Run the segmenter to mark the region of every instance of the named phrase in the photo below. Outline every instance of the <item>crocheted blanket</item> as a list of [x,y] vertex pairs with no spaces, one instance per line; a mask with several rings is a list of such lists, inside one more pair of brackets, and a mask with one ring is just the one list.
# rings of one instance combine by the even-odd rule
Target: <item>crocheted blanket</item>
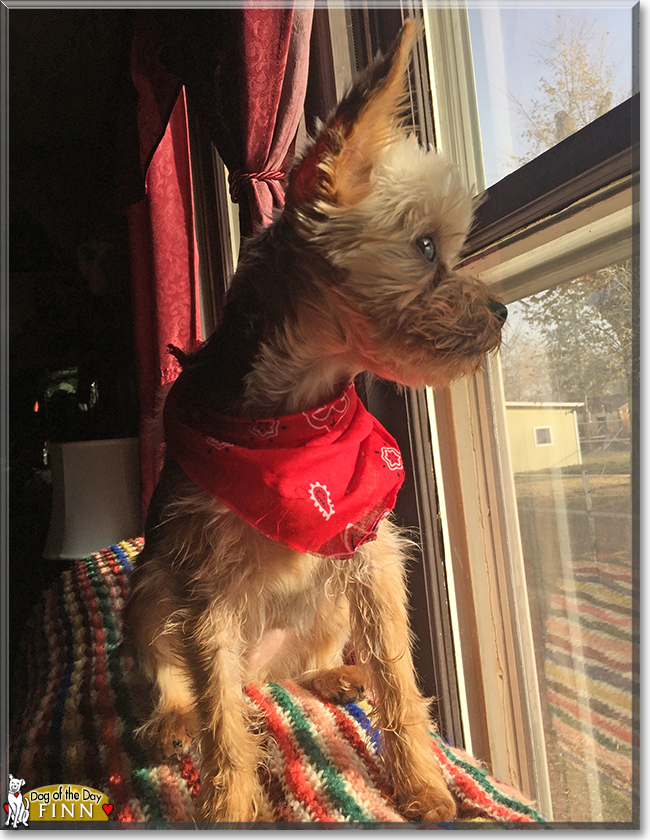
[[[137,725],[130,696],[133,683],[130,662],[121,650],[121,613],[128,590],[128,575],[143,545],[142,539],[124,541],[74,564],[48,589],[31,620],[24,653],[29,671],[29,688],[20,718],[13,726],[9,772],[25,780],[25,790],[61,783],[87,786],[104,792],[113,806],[111,821],[181,826],[194,824],[192,802],[201,785],[196,761],[190,752],[163,762],[147,754],[132,732]],[[268,758],[260,774],[266,795],[264,819],[270,823],[395,823],[404,821],[392,805],[390,784],[379,761],[380,735],[371,725],[367,703],[334,704],[289,682],[247,687],[248,698],[262,711],[266,727]],[[498,783],[447,746],[439,736],[432,733],[431,746],[458,805],[457,822],[444,824],[457,829],[459,820],[475,828],[497,821],[528,823],[530,828],[548,828],[540,815],[499,788]]]

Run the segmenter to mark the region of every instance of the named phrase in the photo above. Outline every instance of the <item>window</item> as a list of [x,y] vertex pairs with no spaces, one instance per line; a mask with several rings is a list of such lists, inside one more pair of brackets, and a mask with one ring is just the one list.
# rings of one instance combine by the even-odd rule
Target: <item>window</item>
[[629,10],[620,5],[562,8],[562,3],[534,6],[522,4],[472,4],[467,11],[487,186],[492,185],[516,168],[567,137],[630,97],[631,93],[630,52],[631,22]]
[[543,426],[541,427],[534,427],[533,429],[536,446],[553,446],[551,426]]
[[[516,423],[507,424],[529,609],[549,767],[549,783],[555,819],[575,821],[626,822],[630,817],[632,782],[633,599],[630,404],[631,307],[629,262],[623,262],[525,299],[511,307],[536,328],[527,332],[514,323],[506,333],[502,357],[504,395],[507,400],[531,394],[547,398],[585,395],[582,403],[539,402],[517,413],[547,413],[553,425],[533,427],[536,447],[542,447],[546,460],[521,459]],[[539,320],[540,307],[553,318],[552,323]],[[528,369],[522,364],[522,356],[530,361]],[[514,368],[520,373],[516,378],[509,375]],[[595,408],[609,409],[601,415]]]
[[[635,506],[637,405],[636,316],[638,208],[638,98],[634,78],[601,74],[613,91],[570,126],[558,103],[557,61],[567,30],[603,47],[603,55],[583,56],[572,41],[561,57],[594,79],[617,48],[622,67],[632,66],[633,8],[622,4],[601,14],[601,8],[566,15],[562,9],[502,8],[429,8],[424,10],[437,144],[458,162],[468,182],[488,188],[467,246],[463,269],[480,276],[510,307],[500,358],[490,359],[483,374],[428,395],[445,547],[445,566],[458,668],[458,686],[466,747],[490,762],[495,774],[527,791],[554,821],[620,827],[637,819],[637,607],[638,514]],[[539,45],[524,38],[543,14],[558,29],[533,78],[525,56]],[[510,132],[524,95],[541,122],[543,98],[547,96],[546,130],[535,140],[533,124]],[[513,78],[520,87],[515,95],[507,88]]]

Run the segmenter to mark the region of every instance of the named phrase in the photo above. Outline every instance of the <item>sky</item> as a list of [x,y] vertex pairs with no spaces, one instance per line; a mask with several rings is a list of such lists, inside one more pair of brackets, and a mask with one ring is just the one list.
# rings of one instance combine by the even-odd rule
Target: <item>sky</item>
[[594,34],[606,33],[607,58],[616,67],[615,88],[624,92],[623,99],[631,94],[632,3],[587,4],[583,2],[549,3],[478,2],[469,0],[469,19],[487,186],[499,180],[513,169],[507,162],[510,155],[523,153],[520,135],[523,126],[509,97],[509,92],[526,103],[536,94],[540,76],[546,71],[541,59],[544,49],[540,41],[552,39],[555,14],[584,16],[588,22],[593,22]]

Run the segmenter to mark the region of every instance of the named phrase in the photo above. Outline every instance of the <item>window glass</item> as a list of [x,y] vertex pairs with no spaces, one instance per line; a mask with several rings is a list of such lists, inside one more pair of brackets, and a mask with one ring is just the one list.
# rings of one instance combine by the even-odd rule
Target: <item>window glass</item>
[[469,21],[486,181],[489,186],[629,97],[632,92],[632,7],[612,4],[608,7],[545,6],[528,5],[501,7],[497,4],[482,4],[468,8]]
[[545,732],[555,821],[629,821],[632,817],[632,709],[634,689],[631,465],[632,289],[631,261],[622,262],[511,304],[501,354],[511,461],[513,470]]
[[535,441],[536,446],[548,446],[553,445],[552,437],[551,426],[534,427]]

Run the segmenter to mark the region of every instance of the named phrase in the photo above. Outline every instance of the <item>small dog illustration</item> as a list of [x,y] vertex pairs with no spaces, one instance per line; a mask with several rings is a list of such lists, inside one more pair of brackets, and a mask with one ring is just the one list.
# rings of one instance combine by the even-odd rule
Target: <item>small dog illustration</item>
[[25,783],[25,779],[18,779],[9,774],[9,784],[7,809],[8,817],[5,826],[11,823],[12,827],[17,828],[18,824],[22,824],[28,828],[29,812],[29,803],[26,797],[22,797],[21,790]]
[[404,570],[408,542],[388,518],[404,475],[398,445],[360,403],[352,382],[363,370],[406,386],[439,385],[479,370],[487,353],[498,349],[506,309],[481,282],[453,272],[472,219],[472,200],[453,165],[433,150],[423,150],[404,124],[408,66],[417,26],[408,19],[389,55],[378,58],[355,83],[289,175],[285,208],[273,224],[246,244],[217,330],[197,352],[182,358],[183,370],[164,403],[167,457],[147,515],[145,548],[133,574],[124,633],[153,689],[153,707],[138,733],[171,751],[198,741],[202,781],[198,802],[201,818],[210,821],[250,821],[259,813],[263,798],[257,772],[262,753],[255,718],[241,688],[247,684],[292,679],[331,698],[352,699],[365,689],[372,693],[375,720],[383,735],[382,757],[392,782],[396,806],[407,819],[441,821],[454,818],[455,804],[430,747],[428,702],[418,691],[411,655]]

